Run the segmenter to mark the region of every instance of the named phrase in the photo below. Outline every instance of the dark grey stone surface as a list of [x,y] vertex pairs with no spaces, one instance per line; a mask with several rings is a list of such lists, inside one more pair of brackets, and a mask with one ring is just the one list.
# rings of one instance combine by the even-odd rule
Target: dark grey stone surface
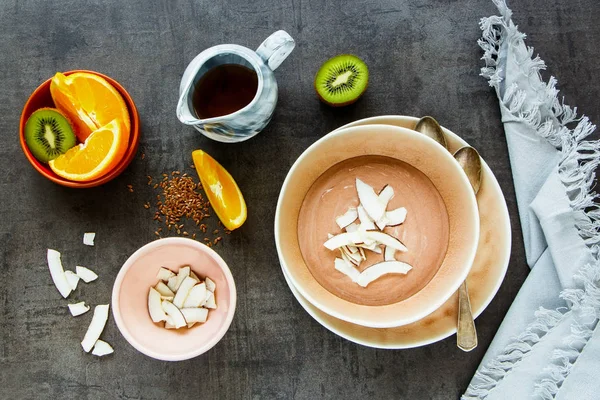
[[[0,398],[111,399],[213,398],[228,399],[357,399],[372,398],[449,399],[462,394],[527,273],[509,165],[496,98],[479,73],[481,52],[477,46],[479,18],[497,13],[490,0],[338,1],[277,0],[183,1],[89,1],[3,0],[0,6],[0,138],[0,298]],[[332,334],[312,319],[296,302],[285,283],[276,256],[272,229],[277,195],[288,168],[307,146],[334,128],[360,118],[384,114],[433,115],[478,148],[496,174],[504,192],[513,224],[513,249],[509,271],[495,299],[477,321],[480,346],[469,354],[456,349],[454,336],[428,347],[399,351],[376,350],[356,345]],[[182,363],[157,362],[135,351],[120,335],[111,316],[103,337],[115,347],[115,355],[100,359],[84,353],[79,345],[90,317],[72,318],[50,279],[44,256],[48,247],[62,251],[65,266],[89,265],[101,274],[98,282],[78,288],[78,297],[94,304],[109,302],[113,280],[123,262],[137,248],[154,239],[155,226],[143,203],[153,198],[145,176],[189,167],[191,150],[203,147],[233,174],[245,195],[250,212],[245,226],[227,238],[218,250],[230,265],[238,286],[239,303],[233,324],[224,339],[207,354]],[[112,75],[127,88],[137,104],[143,122],[140,154],[121,177],[97,189],[73,190],[57,186],[36,173],[22,154],[18,140],[18,123],[22,107],[33,88],[56,72],[84,68]],[[231,145],[214,143],[179,123],[174,113],[179,79],[187,63],[204,48],[229,41],[253,48],[276,29],[285,29],[298,41],[296,50],[277,72],[280,99],[273,121],[261,134],[248,142]],[[599,122],[599,1],[524,0],[513,3],[514,17],[559,81],[567,101]],[[320,62],[342,51],[360,55],[371,70],[370,88],[357,105],[333,110],[318,103],[311,82]],[[97,231],[96,247],[90,248],[80,244],[83,231]],[[127,192],[128,183],[134,185],[135,193]]]

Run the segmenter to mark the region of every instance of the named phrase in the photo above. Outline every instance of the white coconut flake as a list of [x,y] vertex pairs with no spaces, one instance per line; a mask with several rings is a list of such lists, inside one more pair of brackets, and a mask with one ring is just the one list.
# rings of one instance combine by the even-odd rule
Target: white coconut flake
[[394,191],[392,187],[390,185],[386,185],[379,194],[378,198],[382,205],[383,205],[386,209],[389,202],[394,195]]
[[342,259],[351,263],[357,266],[359,266],[362,261],[363,261],[359,254],[357,252],[358,258],[358,259],[352,255],[351,255],[347,252],[343,250],[345,248],[343,247],[339,249],[341,254]]
[[359,247],[359,253],[362,259],[365,260],[366,260],[366,255],[364,249],[361,247]]
[[[179,288],[180,284],[181,285],[185,278],[189,276],[191,269],[188,265],[184,267],[180,268],[176,276],[177,279],[175,285],[175,289],[172,291],[176,292]],[[171,288],[171,286],[168,287]]]
[[168,269],[163,267],[161,267],[158,272],[157,275],[157,279],[167,282],[171,277],[175,276],[175,273]]
[[387,261],[395,261],[395,255],[396,251],[394,248],[386,246],[384,252],[384,260]]
[[189,324],[198,323],[196,322],[203,323],[207,321],[208,315],[208,309],[204,308],[184,308],[180,310],[189,326]]
[[98,356],[104,356],[109,354],[113,354],[114,350],[110,344],[102,340],[98,339],[96,342],[92,351],[92,354]]
[[94,310],[94,315],[81,344],[85,352],[89,352],[95,344],[99,338],[104,328],[108,318],[109,305],[97,305]]
[[188,276],[183,280],[180,286],[174,297],[173,302],[174,305],[179,308],[182,308],[187,297],[190,291],[194,286],[197,282],[196,280]]
[[359,243],[363,243],[363,239],[360,232],[356,231],[357,232],[348,232],[339,234],[327,240],[323,245],[330,250],[333,250],[340,247],[348,245],[355,245]]
[[81,266],[76,266],[76,274],[86,283],[92,282],[98,278],[97,274],[91,270],[85,267]]
[[404,252],[408,250],[405,245],[400,242],[399,240],[388,234],[383,232],[375,231],[369,231],[362,233],[365,237],[365,238],[370,239],[383,245],[391,247],[399,251]]
[[405,207],[400,207],[400,208],[386,212],[385,217],[387,226],[394,226],[402,224],[405,220],[407,215],[407,211]]
[[216,309],[217,307],[216,301],[215,298],[214,293],[207,291],[207,296],[206,301],[203,306],[203,307],[211,309]]
[[342,253],[346,255],[349,260],[354,264],[358,266],[363,260],[356,246],[351,246],[355,249],[354,253],[350,250],[349,246],[343,246],[341,249]]
[[385,261],[380,263],[375,264],[362,271],[356,281],[361,287],[366,287],[372,282],[387,274],[405,274],[413,268],[408,264],[403,262],[397,261]]
[[344,214],[336,218],[336,222],[340,229],[344,229],[347,226],[354,222],[358,217],[357,209],[353,208],[349,208],[347,212]]
[[69,310],[73,317],[74,316],[78,316],[83,314],[90,310],[90,306],[85,305],[85,302],[81,302],[73,304],[68,304],[68,306]]
[[377,221],[381,219],[385,212],[385,207],[379,199],[378,195],[375,192],[372,187],[360,180],[361,179],[356,178],[356,187],[359,199],[361,204],[369,215],[373,221]]
[[190,269],[190,274],[188,275],[192,278],[196,280],[196,282],[200,282],[200,278]]
[[207,299],[207,291],[205,282],[203,282],[194,286],[190,291],[183,305],[184,309],[185,308],[201,307]]
[[347,245],[346,248],[351,252],[349,253],[354,254],[358,252],[359,251],[357,246],[353,245]]
[[175,326],[175,324],[173,318],[167,315],[167,317],[165,323],[165,328],[170,329],[176,329]]
[[149,291],[148,300],[148,307],[150,316],[153,322],[157,323],[162,321],[166,321],[167,317],[165,312],[162,307],[162,297],[160,293],[155,289],[151,287]]
[[360,225],[356,223],[352,223],[345,228],[346,232],[350,233],[355,232],[359,230]]
[[360,228],[358,229],[367,230],[372,230],[376,228],[374,223],[373,221],[365,210],[363,206],[359,206],[358,205],[357,210],[358,217],[360,221]]
[[162,281],[156,284],[154,288],[159,292],[161,296],[166,297],[175,297],[175,293]]
[[168,279],[167,285],[168,289],[172,291],[174,293],[176,292],[179,286],[178,284],[179,280],[178,280],[177,276],[173,276]]
[[388,224],[388,221],[386,216],[384,213],[384,216],[378,221],[375,224],[379,230],[383,230]]
[[90,246],[94,246],[95,233],[93,232],[88,232],[83,234],[83,244],[86,245]]
[[353,282],[357,282],[360,276],[360,272],[348,262],[340,258],[336,258],[334,262],[335,269],[347,276],[350,277]]
[[68,270],[64,272],[67,280],[73,292],[77,287],[78,283],[80,279],[80,277],[73,272]]
[[184,317],[180,310],[172,303],[168,301],[162,301],[162,307],[164,311],[168,316],[172,318],[174,327],[177,329],[187,325]]
[[216,289],[216,285],[210,278],[206,277],[205,281],[206,287],[206,289],[210,292],[214,293],[214,292]]
[[62,296],[63,298],[67,298],[72,290],[71,286],[68,281],[63,268],[61,261],[61,256],[59,252],[52,249],[47,249],[47,258],[48,266],[50,271],[51,277],[55,286]]

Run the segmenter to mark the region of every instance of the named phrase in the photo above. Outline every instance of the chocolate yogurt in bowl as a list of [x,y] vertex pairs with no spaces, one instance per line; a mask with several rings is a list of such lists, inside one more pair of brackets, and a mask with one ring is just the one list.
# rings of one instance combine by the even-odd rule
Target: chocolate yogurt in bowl
[[[395,158],[378,156],[359,156],[341,162],[331,167],[315,181],[305,197],[300,211],[298,225],[298,238],[303,258],[315,279],[332,294],[356,304],[375,306],[391,304],[407,299],[422,288],[433,278],[444,258],[448,245],[448,217],[444,201],[431,181],[422,172],[408,164]],[[402,224],[384,227],[384,232],[400,240],[409,250],[404,253],[396,252],[395,259],[408,263],[413,267],[406,275],[387,274],[374,281],[364,288],[333,268],[335,258],[340,256],[339,251],[331,251],[323,245],[329,235],[344,232],[335,222],[335,216],[342,216],[349,208],[356,208],[359,204],[355,183],[356,177],[370,185],[379,193],[386,186],[393,188],[394,194],[388,204],[388,210],[403,207],[407,210],[406,220]],[[365,249],[365,259],[357,268],[361,272],[384,260],[384,255]]]
[[[275,240],[282,269],[302,295],[321,310],[337,318],[360,325],[383,328],[401,326],[422,318],[435,310],[453,294],[468,274],[478,242],[479,221],[476,201],[467,179],[460,167],[449,153],[434,141],[411,130],[383,125],[371,125],[343,129],[326,135],[303,153],[291,168],[281,190],[275,218]],[[394,264],[410,266],[404,273],[386,274],[362,285],[356,275],[383,261],[385,250],[379,254],[362,248],[365,257],[350,275],[337,267],[342,250],[325,246],[332,237],[343,236],[347,229],[339,226],[335,219],[364,203],[357,193],[357,178],[372,189],[375,197],[388,185],[394,193],[386,206],[388,211],[404,207],[406,216],[402,223],[376,227],[374,231],[383,232],[406,251],[394,251]]]

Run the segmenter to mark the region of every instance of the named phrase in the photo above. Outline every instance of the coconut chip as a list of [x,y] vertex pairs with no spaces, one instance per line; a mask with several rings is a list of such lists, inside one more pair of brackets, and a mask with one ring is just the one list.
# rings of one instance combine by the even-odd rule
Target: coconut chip
[[95,233],[93,232],[87,232],[89,233],[84,233],[83,240],[83,244],[86,245],[90,246],[94,246]]
[[162,307],[162,301],[161,294],[155,289],[151,287],[149,291],[148,300],[148,305],[150,316],[153,322],[157,323],[162,321],[166,321],[167,317],[165,312]]
[[379,201],[383,204],[386,209],[389,202],[394,195],[394,191],[392,187],[390,185],[386,185],[379,194],[378,197]]
[[407,215],[407,211],[405,207],[400,207],[400,208],[390,211],[386,212],[386,213],[385,217],[387,226],[394,226],[402,224],[405,220]]
[[334,262],[335,269],[346,275],[351,278],[353,282],[357,282],[360,276],[360,272],[348,262],[340,258],[336,258]]
[[360,221],[360,228],[358,228],[365,231],[367,230],[371,230],[376,229],[376,227],[373,221],[370,217],[366,211],[363,206],[359,206],[358,205],[357,210],[358,217]]
[[158,272],[157,275],[157,279],[164,281],[169,281],[167,280],[176,275],[169,269],[163,267],[161,267]]
[[99,338],[104,328],[108,318],[109,305],[97,305],[94,310],[94,314],[91,322],[81,344],[83,348],[87,352],[89,352],[95,344]]
[[[162,307],[164,311],[168,316],[172,318],[173,322],[172,325],[177,329],[181,327],[186,326],[187,324],[183,315],[179,309],[172,303],[168,301],[164,300],[162,303]],[[167,322],[171,325],[170,321]]]
[[182,308],[187,297],[190,291],[194,286],[197,282],[196,280],[188,276],[183,280],[180,286],[174,297],[173,302],[174,305],[179,308]]
[[78,283],[81,278],[78,275],[71,271],[68,270],[64,272],[67,280],[73,292],[77,287]]
[[336,218],[336,222],[338,226],[342,229],[354,222],[358,217],[358,214],[356,209],[352,208],[350,208],[346,213]]
[[83,314],[90,310],[90,306],[85,305],[85,302],[80,302],[78,303],[72,304],[68,304],[68,306],[69,310],[73,317],[74,316],[78,316]]
[[361,272],[356,282],[361,286],[366,287],[372,282],[378,279],[382,276],[388,274],[405,274],[413,268],[408,264],[403,262],[397,261],[386,261],[379,263],[375,264],[367,268]]
[[206,277],[205,281],[206,287],[206,289],[210,292],[214,293],[214,292],[216,289],[216,285],[210,278]]
[[197,284],[190,290],[187,297],[184,302],[183,307],[186,308],[201,307],[206,300],[207,294],[206,284],[204,283]]
[[61,261],[61,255],[58,251],[51,249],[47,249],[47,260],[52,279],[55,286],[62,296],[63,298],[67,298],[72,290],[72,288],[65,274]]
[[387,246],[386,245],[384,252],[384,260],[387,261],[394,261],[395,259],[395,255],[396,251],[394,248]]
[[76,274],[86,283],[92,282],[98,278],[97,274],[91,270],[85,267],[81,266],[76,266]]
[[163,282],[159,282],[154,288],[159,292],[162,297],[171,297],[171,298],[175,296],[175,293]]
[[92,351],[92,354],[100,357],[105,355],[112,354],[114,351],[111,345],[106,342],[102,340],[98,339],[96,342]]
[[196,322],[202,323],[206,322],[208,317],[208,309],[204,308],[184,308],[180,310],[189,326],[191,324],[198,323]]
[[378,196],[373,189],[373,188],[362,181],[356,177],[356,187],[359,199],[361,204],[369,215],[372,220],[376,221],[380,220],[383,216],[385,212],[385,208],[384,204],[380,201]]

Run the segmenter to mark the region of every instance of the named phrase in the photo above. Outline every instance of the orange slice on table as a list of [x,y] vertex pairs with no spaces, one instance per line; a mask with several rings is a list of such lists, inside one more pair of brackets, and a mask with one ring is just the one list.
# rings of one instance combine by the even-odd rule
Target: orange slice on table
[[192,153],[193,161],[203,187],[206,194],[212,206],[220,220],[227,229],[232,230],[240,227],[245,221],[247,217],[247,208],[242,194],[238,186],[233,178],[228,171],[209,155],[201,150],[197,150]]
[[105,175],[113,169],[123,157],[128,147],[129,131],[125,128],[123,123],[119,119],[115,119],[106,125],[92,132],[89,136],[85,143],[77,145],[55,159],[50,161],[49,165],[53,172],[62,177],[74,181],[89,181]]
[[65,114],[74,124],[77,137],[82,143],[94,131],[108,124],[114,119],[120,119],[128,132],[131,128],[129,114],[126,103],[121,95],[110,83],[100,76],[91,73],[79,72],[66,76],[58,71],[52,79],[50,87],[51,96],[57,108]]

